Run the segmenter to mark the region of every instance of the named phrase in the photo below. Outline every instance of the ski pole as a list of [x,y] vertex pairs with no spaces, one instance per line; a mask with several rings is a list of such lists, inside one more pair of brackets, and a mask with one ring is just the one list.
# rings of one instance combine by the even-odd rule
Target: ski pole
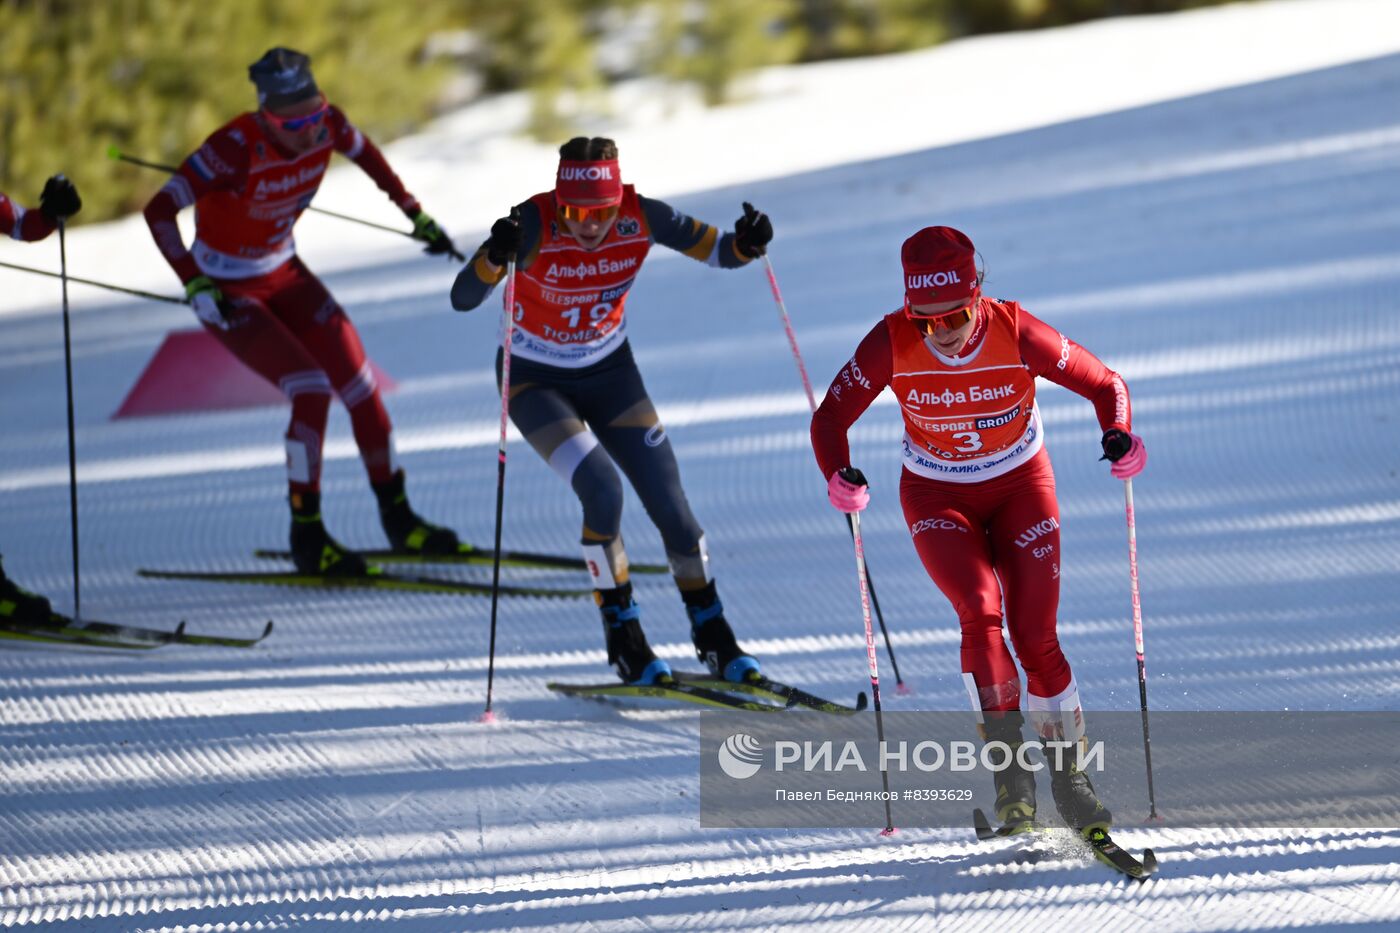
[[70,282],[87,285],[112,291],[164,302],[186,305],[186,300],[177,297],[162,295],[88,279],[70,276],[65,273],[56,273],[27,266],[0,261],[0,266],[23,272],[54,278],[64,279],[66,290],[66,283]]
[[[338,212],[309,205],[307,210],[339,219],[415,239],[413,232],[367,220]],[[114,145],[107,147],[108,158],[147,168],[174,173],[178,171],[178,167],[150,161],[126,154]],[[453,249],[448,255],[459,261],[465,261],[465,257]]]
[[[791,321],[782,296],[770,258],[765,251],[763,258],[770,287],[782,320],[788,341],[805,391],[811,412],[815,414],[818,407],[813,388],[802,357]],[[872,581],[867,575],[870,596],[896,680],[896,693],[902,695],[910,692],[900,674],[890,638]],[[852,524],[848,515],[848,528]]]
[[1135,513],[1131,478],[1124,479],[1131,596],[1137,668],[1139,687],[1150,813],[1148,818],[1159,819],[1156,809],[1150,746],[1149,721],[1142,618],[1139,587],[1135,526]]
[[69,307],[66,266],[66,218],[61,218],[57,221],[60,250],[60,279],[61,285],[67,407],[67,432],[70,475],[70,521],[72,556],[75,624],[81,624],[78,508],[76,470],[75,423]]
[[850,513],[851,525],[863,617],[867,654],[878,740],[881,753],[881,772],[885,802],[886,826],[880,835],[887,836],[895,834],[892,818],[888,772],[883,763],[884,735],[878,672],[877,652],[874,641],[870,594],[862,536],[860,530],[859,513]]
[[504,490],[506,462],[511,353],[514,319],[516,259],[512,253],[507,263],[506,284],[504,299],[504,337],[503,341],[501,391],[502,402],[498,456],[498,476],[496,500],[489,657],[488,664],[488,681],[485,710],[480,719],[484,722],[493,722],[492,704],[499,596]]

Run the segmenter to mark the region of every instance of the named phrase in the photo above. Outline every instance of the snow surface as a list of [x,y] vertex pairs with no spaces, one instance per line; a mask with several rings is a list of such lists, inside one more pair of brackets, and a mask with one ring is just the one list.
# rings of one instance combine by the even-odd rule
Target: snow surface
[[[279,630],[254,652],[175,647],[136,657],[92,650],[0,649],[0,924],[23,929],[465,929],[1000,928],[1230,929],[1400,924],[1400,830],[1210,832],[1124,825],[1114,834],[1129,848],[1155,847],[1162,875],[1140,887],[1067,853],[1026,859],[960,831],[719,831],[697,827],[697,716],[689,711],[620,709],[554,697],[542,683],[606,677],[594,610],[580,601],[507,601],[502,608],[496,726],[475,723],[484,697],[488,601],[437,596],[345,595],[138,580],[135,567],[253,569],[252,549],[283,543],[282,409],[109,422],[165,331],[191,323],[180,310],[73,288],[85,612],[107,620],[250,633],[271,617]],[[1400,459],[1394,403],[1400,383],[1400,121],[1400,4],[1350,1],[1255,4],[964,42],[916,55],[772,71],[758,79],[749,104],[703,113],[682,102],[665,123],[637,110],[613,121],[631,178],[696,215],[727,224],[749,198],[775,216],[774,260],[812,377],[824,384],[877,316],[899,301],[897,244],[921,224],[943,221],[970,231],[987,260],[991,293],[1018,298],[1126,375],[1152,461],[1136,487],[1150,697],[1155,710],[1395,710],[1400,703]],[[760,269],[721,273],[660,251],[631,298],[633,346],[674,441],[735,628],[774,675],[837,697],[862,688],[865,659],[848,542],[826,503],[806,440],[806,404]],[[389,238],[311,217],[300,230],[303,251],[354,315],[371,354],[401,385],[389,399],[417,507],[479,543],[491,540],[495,473],[494,314],[452,315],[445,301],[453,270]],[[0,301],[3,544],[11,576],[71,609],[61,330],[52,286],[7,273]],[[1090,709],[1136,709],[1121,491],[1097,459],[1097,430],[1088,403],[1042,383],[1042,399],[1060,490],[1065,554],[1060,633]],[[918,691],[889,709],[963,709],[956,620],[917,564],[896,503],[898,416],[886,403],[853,430],[855,457],[875,483],[865,545],[906,678]],[[508,200],[549,184],[550,152],[504,136],[518,100],[473,107],[390,149],[411,185],[456,230],[482,230]],[[568,552],[578,534],[575,500],[523,444],[510,447],[506,546]],[[73,273],[175,290],[137,219],[72,235]],[[379,547],[382,537],[342,411],[335,412],[325,486],[331,530],[353,544]],[[636,578],[651,640],[675,663],[688,660],[685,616],[668,582]],[[367,181],[334,172],[319,203],[393,219]],[[660,542],[633,498],[623,524],[635,560],[660,560]],[[1,259],[55,267],[50,244],[6,244]],[[510,579],[576,587],[575,576],[511,571]]]

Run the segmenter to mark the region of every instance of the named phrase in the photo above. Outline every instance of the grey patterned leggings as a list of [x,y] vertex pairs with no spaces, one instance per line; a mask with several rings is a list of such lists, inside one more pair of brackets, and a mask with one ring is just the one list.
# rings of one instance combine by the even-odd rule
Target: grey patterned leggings
[[[682,591],[703,587],[710,577],[702,531],[687,502],[671,443],[646,391],[627,342],[599,362],[574,370],[512,358],[510,418],[536,451],[573,489],[583,508],[582,542],[586,560],[604,565],[591,568],[597,586],[620,585],[627,580],[627,559],[619,534],[624,495],[616,467],[624,472],[662,538],[672,571]],[[499,389],[502,354],[497,350],[496,369]]]

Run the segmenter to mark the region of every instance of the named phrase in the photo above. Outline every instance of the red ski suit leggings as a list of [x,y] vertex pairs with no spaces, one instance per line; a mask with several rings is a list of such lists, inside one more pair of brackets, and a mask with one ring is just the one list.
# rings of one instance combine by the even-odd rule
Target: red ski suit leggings
[[339,396],[349,412],[354,435],[371,482],[380,484],[390,479],[396,468],[391,437],[391,423],[359,337],[350,319],[323,285],[297,257],[272,272],[252,278],[215,280],[224,295],[234,306],[227,331],[205,325],[240,360],[286,394],[293,405],[286,437],[291,492],[319,491],[323,446],[332,391]]
[[954,483],[929,479],[904,469],[900,489],[901,504],[917,551],[930,577],[954,606],[961,626],[962,671],[973,674],[983,710],[1013,710],[1019,708],[1020,684],[1016,666],[1002,636],[1003,603],[1010,638],[1026,674],[1028,693],[1043,697],[1056,697],[1071,683],[1071,672],[1056,636],[1060,557],[1059,519],[1053,472],[1047,451],[1041,450],[1032,460],[1005,475],[976,483]]

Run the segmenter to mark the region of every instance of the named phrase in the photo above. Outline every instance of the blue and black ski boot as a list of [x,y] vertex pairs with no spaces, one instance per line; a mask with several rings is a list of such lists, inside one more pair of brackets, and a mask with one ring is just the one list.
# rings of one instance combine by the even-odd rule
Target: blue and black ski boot
[[699,660],[705,663],[713,676],[736,684],[762,677],[759,662],[740,648],[723,612],[723,606],[717,595],[715,583],[711,581],[698,591],[681,591],[692,626],[692,638]]
[[651,685],[672,682],[672,669],[667,662],[656,657],[649,645],[640,624],[640,609],[632,594],[632,588],[630,582],[615,588],[594,590],[594,596],[602,616],[609,663],[625,684]]

